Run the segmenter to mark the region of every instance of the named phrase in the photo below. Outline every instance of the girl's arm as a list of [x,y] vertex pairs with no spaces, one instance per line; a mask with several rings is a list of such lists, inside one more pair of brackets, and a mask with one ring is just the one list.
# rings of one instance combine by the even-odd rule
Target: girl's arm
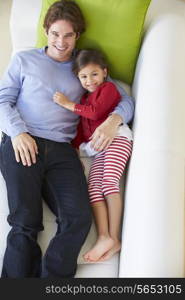
[[67,109],[74,112],[75,104],[75,103],[70,100],[69,99],[69,98],[62,93],[58,92],[56,92],[53,97],[54,102]]
[[92,120],[100,120],[106,117],[109,113],[113,111],[115,107],[118,103],[121,97],[114,84],[110,82],[105,82],[104,84],[99,87],[96,91],[91,94],[90,95],[90,102],[79,104],[77,104],[71,101],[64,95],[58,92],[56,93],[55,94],[53,98],[55,102],[67,109],[72,111],[76,114]]
[[117,89],[113,83],[109,82],[105,82],[94,92],[89,96],[89,101],[87,101],[87,104],[76,104],[75,107],[74,112],[79,115],[89,119],[92,120],[100,120],[105,119],[108,114],[113,111],[115,107],[118,103],[120,101],[120,97],[121,97]]

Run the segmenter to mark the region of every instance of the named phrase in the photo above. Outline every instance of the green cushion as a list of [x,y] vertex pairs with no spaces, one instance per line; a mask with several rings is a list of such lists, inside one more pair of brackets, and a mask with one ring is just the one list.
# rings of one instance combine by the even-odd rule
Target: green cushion
[[[151,0],[76,0],[80,7],[85,17],[87,25],[87,30],[80,38],[77,44],[77,48],[94,48],[101,49],[106,56],[110,67],[110,75],[115,78],[119,79],[131,85],[133,79],[136,63],[140,47],[145,16]],[[49,6],[57,0],[42,0],[42,8],[38,26],[37,47],[42,47],[47,44],[47,39],[44,33],[43,24],[44,17]]]

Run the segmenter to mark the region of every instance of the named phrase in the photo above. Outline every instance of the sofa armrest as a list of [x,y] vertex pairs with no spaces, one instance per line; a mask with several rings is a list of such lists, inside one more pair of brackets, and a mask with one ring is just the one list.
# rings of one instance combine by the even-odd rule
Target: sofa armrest
[[[168,126],[164,126],[160,131],[166,143],[166,137],[171,146],[171,142],[168,138],[169,130],[169,126],[171,126],[170,132],[174,134],[174,123],[178,123],[177,127],[183,129],[181,125],[184,118],[184,112],[181,107],[181,104],[184,108],[185,85],[184,81],[185,69],[185,57],[184,53],[185,49],[185,37],[184,33],[185,27],[185,21],[181,16],[175,15],[166,15],[156,21],[148,30],[145,36],[138,61],[132,91],[136,101],[135,122],[134,126],[136,131],[141,130],[147,132],[147,138],[153,140],[153,136],[151,134],[151,127],[153,133],[158,132],[159,128],[162,124],[168,124]],[[182,148],[182,142],[181,137],[174,146]],[[145,126],[147,121],[148,126],[148,131]],[[178,133],[175,137],[179,138]],[[153,122],[156,126],[152,126]]]
[[[185,140],[184,136],[185,124],[185,27],[185,21],[181,14],[166,12],[152,21],[145,35],[138,62],[133,87],[133,94],[136,101],[135,119],[133,124],[134,140],[133,152],[129,167],[126,185],[124,218],[122,236],[123,243],[120,260],[119,277],[184,277],[184,271],[184,166]],[[181,9],[185,10],[185,6],[182,2]]]
[[10,31],[13,50],[13,54],[18,51],[24,50],[28,50],[35,47],[36,43],[36,38],[37,26],[40,14],[42,4],[42,0],[22,1],[24,0],[12,0],[12,4],[10,20]]

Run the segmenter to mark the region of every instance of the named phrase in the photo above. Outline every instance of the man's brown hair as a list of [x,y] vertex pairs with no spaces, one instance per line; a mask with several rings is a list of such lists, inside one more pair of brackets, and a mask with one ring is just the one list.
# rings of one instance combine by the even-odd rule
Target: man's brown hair
[[63,0],[55,2],[51,5],[47,12],[45,17],[43,26],[47,33],[51,25],[55,22],[59,20],[65,20],[71,23],[73,29],[76,34],[80,34],[84,32],[85,30],[85,21],[82,13],[79,7],[76,3],[75,1],[69,0]]

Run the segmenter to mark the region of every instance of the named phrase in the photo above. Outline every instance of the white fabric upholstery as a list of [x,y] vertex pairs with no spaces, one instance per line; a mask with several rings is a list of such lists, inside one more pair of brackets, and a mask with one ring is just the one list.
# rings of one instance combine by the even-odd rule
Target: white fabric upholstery
[[[94,243],[96,235],[95,229],[93,225],[79,257],[76,277],[184,277],[184,165],[185,141],[184,137],[185,87],[184,79],[185,75],[185,23],[184,19],[185,9],[185,2],[181,0],[152,0],[145,23],[145,36],[139,57],[132,91],[136,101],[136,107],[134,125],[134,142],[133,153],[129,166],[126,182],[124,218],[122,236],[123,245],[120,260],[117,254],[109,261],[103,263],[89,264],[83,261],[81,254]],[[13,0],[10,24],[14,52],[34,47],[36,40],[36,28],[41,6],[41,0],[26,1],[22,0]],[[1,265],[6,243],[6,237],[9,227],[6,221],[8,210],[5,183],[0,173],[0,263]],[[56,228],[54,217],[46,206],[44,206],[44,224],[45,230],[39,236],[39,242],[44,252]],[[86,173],[90,165],[90,159],[85,159]]]
[[[185,58],[184,54],[185,48],[185,2],[172,0],[164,1],[153,1],[148,13],[150,17],[155,10],[155,18],[145,20],[148,26],[139,57],[132,91],[136,101],[136,106],[134,124],[134,147],[127,180],[125,202],[125,215],[122,236],[122,246],[119,277],[184,277],[184,188],[185,122]],[[158,3],[162,3],[160,12]]]

